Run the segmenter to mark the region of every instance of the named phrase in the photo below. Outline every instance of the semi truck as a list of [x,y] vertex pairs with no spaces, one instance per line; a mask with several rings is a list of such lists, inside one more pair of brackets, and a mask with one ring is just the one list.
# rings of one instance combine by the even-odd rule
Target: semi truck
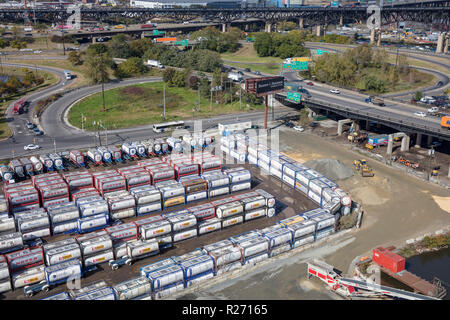
[[243,80],[243,76],[240,74],[236,72],[229,72],[228,75],[228,79],[230,79],[230,80],[239,82]]
[[164,67],[161,63],[160,61],[156,60],[149,60],[151,59],[147,60],[147,65],[149,66],[156,67],[160,69],[163,69]]

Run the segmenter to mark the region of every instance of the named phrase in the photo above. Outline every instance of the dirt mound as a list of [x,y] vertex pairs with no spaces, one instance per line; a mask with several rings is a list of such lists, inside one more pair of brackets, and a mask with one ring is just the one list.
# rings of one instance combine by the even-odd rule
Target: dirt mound
[[315,170],[332,180],[343,180],[351,177],[354,173],[352,169],[348,167],[338,160],[330,159],[319,159],[315,160],[311,160],[304,163],[304,165],[309,167]]

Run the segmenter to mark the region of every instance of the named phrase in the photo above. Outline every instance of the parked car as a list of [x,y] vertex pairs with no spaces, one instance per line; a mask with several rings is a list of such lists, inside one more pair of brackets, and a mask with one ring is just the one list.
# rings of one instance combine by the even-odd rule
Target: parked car
[[314,85],[313,82],[309,81],[310,82],[306,82],[306,85],[313,86]]
[[426,117],[426,113],[424,112],[414,112],[414,115],[421,117]]
[[285,122],[285,125],[290,128],[294,128],[294,126],[295,126],[292,122],[289,121]]
[[439,110],[439,108],[435,106],[436,107],[432,107],[427,110],[428,112],[433,113],[440,111]]
[[40,149],[40,146],[38,145],[33,144],[29,144],[29,145],[24,146],[24,150],[33,150]]
[[335,88],[333,89],[332,90],[331,88],[330,93],[336,94],[340,94],[340,90],[339,90]]
[[293,129],[297,131],[302,132],[304,131],[304,128],[301,126],[294,126]]

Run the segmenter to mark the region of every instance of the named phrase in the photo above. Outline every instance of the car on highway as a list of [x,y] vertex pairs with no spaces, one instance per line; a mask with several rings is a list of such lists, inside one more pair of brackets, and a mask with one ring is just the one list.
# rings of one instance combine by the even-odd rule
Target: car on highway
[[35,144],[29,144],[25,146],[24,145],[24,150],[33,150],[40,149],[40,146]]
[[261,75],[261,72],[259,71],[254,71],[253,73],[256,75]]
[[330,93],[336,94],[340,94],[340,90],[339,90],[335,88],[333,89],[332,90],[331,88]]
[[26,122],[26,127],[31,130],[35,128],[35,124],[34,124],[29,121]]
[[251,72],[251,69],[249,68],[245,68],[244,71],[247,72]]
[[39,136],[44,134],[45,133],[41,130],[37,130],[39,131],[34,131],[34,135]]
[[414,112],[414,115],[421,117],[426,117],[426,113],[424,112],[420,112],[422,111],[418,112]]
[[305,83],[307,84],[305,85],[314,86],[313,82],[309,81]]
[[43,52],[40,50],[36,50],[32,52],[35,54],[39,54]]
[[436,86],[440,87],[441,85],[442,87],[443,83],[444,82],[441,81],[437,82]]
[[436,107],[432,107],[427,110],[428,112],[433,113],[440,111],[439,110],[439,108],[435,106]]
[[293,129],[297,131],[302,132],[304,131],[304,128],[301,126],[294,126]]

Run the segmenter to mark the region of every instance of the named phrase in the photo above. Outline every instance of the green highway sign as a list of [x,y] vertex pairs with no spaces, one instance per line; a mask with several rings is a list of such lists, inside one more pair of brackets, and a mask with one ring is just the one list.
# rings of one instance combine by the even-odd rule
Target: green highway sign
[[294,61],[293,63],[287,64],[283,64],[282,68],[285,69],[298,70],[305,71],[303,70],[308,70],[308,61]]
[[317,49],[316,52],[317,55],[322,55],[324,53],[328,53],[328,51],[320,49]]
[[166,32],[162,31],[159,31],[156,29],[152,31],[152,34],[155,35],[162,35]]
[[295,102],[300,103],[301,101],[301,93],[297,92],[289,91],[287,91],[287,99],[292,101]]
[[188,44],[188,40],[182,40],[180,41],[176,41],[175,43],[176,45],[187,46]]

